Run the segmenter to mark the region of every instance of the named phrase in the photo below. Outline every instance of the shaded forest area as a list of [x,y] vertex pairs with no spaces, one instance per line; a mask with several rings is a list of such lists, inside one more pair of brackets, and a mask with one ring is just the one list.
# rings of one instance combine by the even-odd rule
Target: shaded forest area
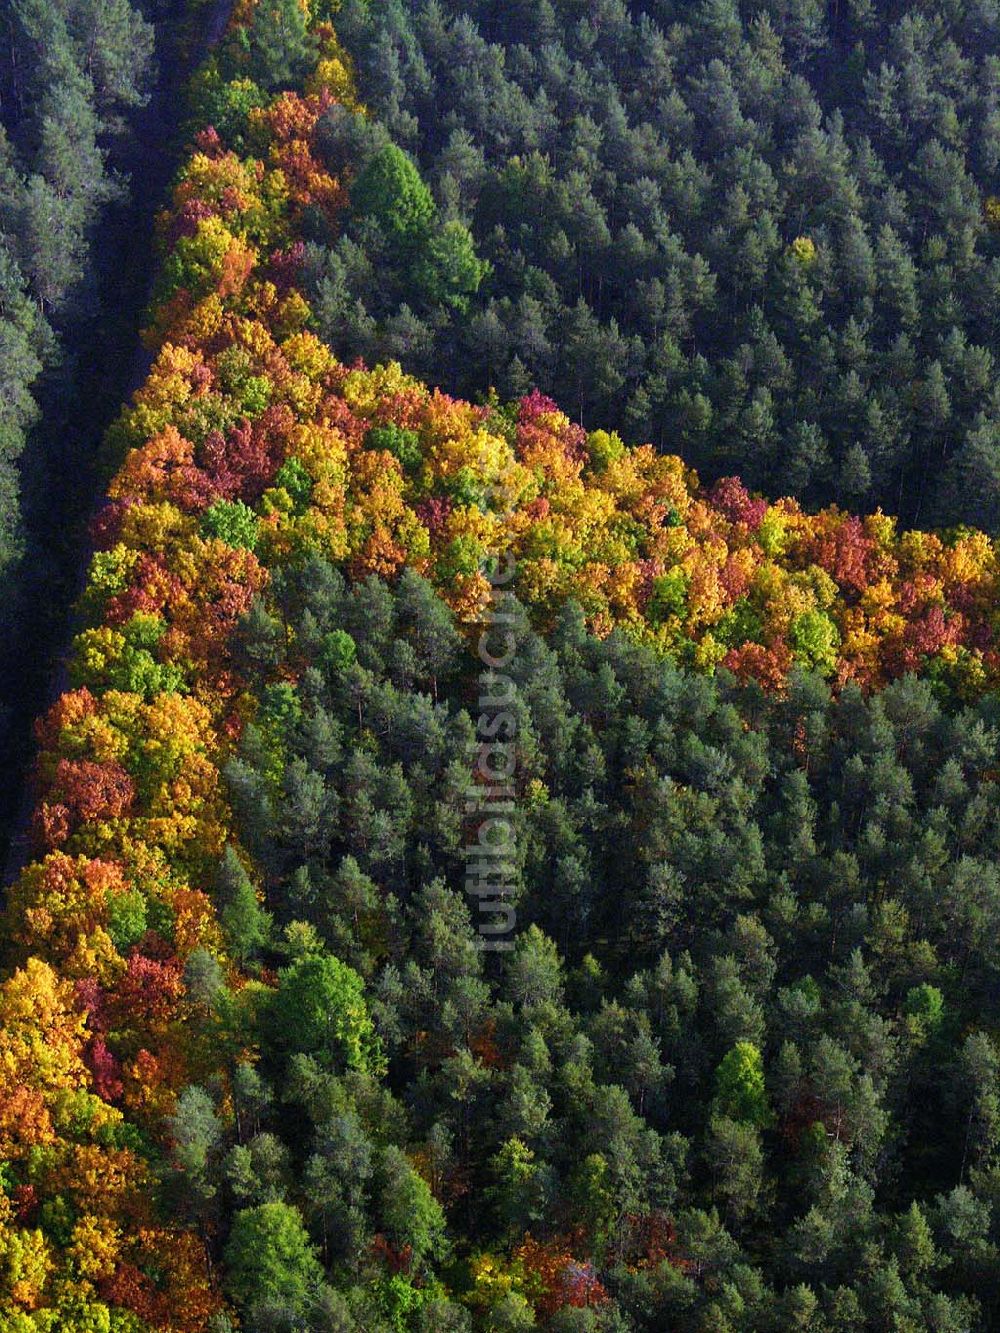
[[44,704],[67,632],[69,609],[78,594],[87,544],[85,526],[99,495],[99,441],[125,395],[141,380],[149,360],[137,347],[138,330],[149,297],[154,211],[162,199],[180,147],[178,114],[191,61],[200,58],[220,6],[164,0],[133,6],[125,0],[84,0],[57,7],[39,0],[14,0],[0,12],[0,385],[0,762],[7,777],[0,793],[0,837],[5,844],[18,809],[31,720]]

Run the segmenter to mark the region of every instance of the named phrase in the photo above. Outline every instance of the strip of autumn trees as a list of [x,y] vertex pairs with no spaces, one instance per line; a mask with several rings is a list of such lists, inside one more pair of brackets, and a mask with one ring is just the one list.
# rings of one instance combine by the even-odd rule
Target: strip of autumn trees
[[[334,1310],[311,1240],[295,1210],[271,1200],[241,1210],[227,1235],[200,1213],[187,1226],[175,1219],[178,1183],[200,1178],[200,1119],[253,1117],[255,1064],[312,1010],[327,1016],[310,1058],[379,1099],[385,1066],[359,975],[294,930],[267,966],[240,968],[264,917],[221,770],[250,722],[269,723],[256,704],[261,678],[278,663],[292,685],[307,668],[286,625],[284,651],[267,655],[266,642],[275,577],[320,558],[359,582],[422,575],[465,627],[475,626],[489,592],[479,567],[485,554],[509,550],[517,560],[516,596],[544,629],[572,599],[598,637],[614,631],[698,670],[721,668],[779,691],[796,665],[866,689],[919,670],[947,701],[971,700],[998,683],[997,550],[982,533],[898,534],[890,518],[804,513],[794,501],[758,501],[732,478],[704,492],[679,459],[577,427],[543,396],[475,406],[430,389],[391,365],[372,370],[340,363],[315,335],[299,278],[306,232],[334,234],[350,201],[393,217],[416,196],[412,165],[390,143],[364,179],[333,173],[323,155],[324,122],[336,105],[354,102],[349,71],[328,18],[285,6],[282,20],[241,4],[220,57],[199,84],[212,119],[199,130],[162,223],[164,261],[150,333],[156,363],[108,442],[122,462],[94,524],[95,545],[69,689],[40,724],[34,861],[10,890],[3,924],[9,973],[0,991],[0,1312],[11,1330],[202,1330],[223,1319],[224,1295],[246,1308],[266,1298],[293,1306],[299,1289]],[[407,1328],[410,1313],[449,1298],[432,1273],[444,1216],[401,1132],[387,1127],[379,1143],[384,1247],[370,1261],[386,1327]],[[511,1260],[536,1272],[517,1291],[542,1316],[604,1299],[586,1260],[523,1241]],[[411,1237],[391,1206],[403,1197],[423,1228]],[[188,1088],[208,1085],[218,1094],[211,1116]],[[509,1261],[479,1260],[482,1288]],[[461,246],[434,250],[444,279]]]

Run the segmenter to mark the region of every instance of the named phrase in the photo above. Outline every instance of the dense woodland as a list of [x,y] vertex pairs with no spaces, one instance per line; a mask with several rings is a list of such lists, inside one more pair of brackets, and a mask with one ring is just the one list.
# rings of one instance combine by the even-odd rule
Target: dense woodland
[[[270,684],[226,776],[247,848],[262,871],[272,919],[260,915],[233,861],[222,868],[222,918],[231,948],[245,956],[283,926],[293,958],[263,1019],[261,1106],[251,1134],[208,1117],[205,1090],[188,1090],[177,1122],[203,1166],[186,1198],[195,1215],[277,1199],[298,1206],[340,1281],[373,1280],[361,1262],[377,1235],[412,1252],[409,1274],[448,1254],[440,1217],[430,1206],[396,1217],[380,1138],[388,1130],[416,1156],[472,1259],[467,1302],[490,1329],[535,1326],[520,1300],[559,1276],[541,1303],[568,1307],[545,1326],[562,1329],[770,1328],[969,1327],[998,1299],[990,1236],[995,1049],[999,830],[990,764],[998,739],[995,702],[946,718],[925,682],[894,684],[869,704],[852,689],[834,703],[819,682],[799,678],[782,700],[680,672],[621,638],[595,639],[571,604],[543,640],[520,614],[514,674],[519,786],[518,943],[498,967],[484,965],[461,886],[468,777],[476,762],[474,662],[426,583],[407,572],[393,594],[375,580],[349,590],[329,564],[313,562],[274,585],[277,615],[238,634],[239,651],[281,673],[282,626],[313,663],[296,685]],[[398,1101],[371,1111],[368,1091],[330,1079],[328,1039],[307,1018],[335,974],[326,949],[368,981],[370,1011]],[[361,1328],[371,1294],[348,1293]],[[464,1328],[458,1313],[421,1326]]]
[[[364,100],[394,142],[413,155],[446,225],[468,225],[489,274],[472,300],[442,302],[366,208],[332,245],[319,241],[312,288],[323,333],[342,355],[399,356],[412,369],[472,397],[494,383],[505,397],[538,385],[588,426],[611,426],[681,454],[710,478],[730,471],[774,496],[790,490],[807,502],[883,508],[913,523],[1000,522],[1000,418],[993,379],[1000,304],[1000,13],[994,3],[768,0],[628,3],[624,0],[433,0],[365,5],[348,1],[337,27],[357,60]],[[372,138],[373,128],[337,124],[331,151]]]
[[[994,263],[990,95],[996,14],[988,3],[895,11],[859,3],[618,7],[611,1],[450,6],[240,0],[177,108],[187,143],[155,229],[159,256],[144,335],[149,372],[105,436],[106,495],[95,510],[65,689],[37,723],[29,862],[7,889],[0,924],[0,1330],[4,1333],[786,1333],[986,1333],[1000,1326],[1000,574],[990,400]],[[490,747],[509,761],[514,852],[507,899],[486,909],[469,890],[466,850],[482,831],[473,788]],[[42,363],[69,335],[39,296],[22,250],[12,316]],[[484,679],[480,629],[498,614],[510,635],[509,663]],[[96,212],[82,231],[73,300],[85,301]],[[507,951],[483,950],[483,926],[516,915]],[[499,597],[486,574],[501,560],[514,574]]]

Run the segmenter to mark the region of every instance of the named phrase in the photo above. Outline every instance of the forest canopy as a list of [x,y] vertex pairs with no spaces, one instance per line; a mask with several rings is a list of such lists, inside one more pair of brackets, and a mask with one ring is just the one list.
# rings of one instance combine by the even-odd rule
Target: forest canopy
[[[318,236],[311,256],[313,301],[324,335],[340,354],[399,357],[408,367],[472,398],[492,384],[506,397],[538,386],[589,427],[615,428],[682,455],[712,480],[731,471],[773,496],[790,489],[805,503],[884,508],[910,522],[1000,524],[1000,417],[993,378],[1000,288],[1000,17],[994,3],[893,3],[738,0],[493,3],[489,0],[346,0],[337,28],[356,61],[365,102],[382,132],[415,158],[444,220],[468,229],[487,275],[466,310],[443,307],[411,271],[396,265],[377,220],[361,211],[334,242]],[[346,139],[374,152],[380,131],[338,115],[331,136],[334,155]]]
[[[298,0],[242,1],[191,82],[187,146],[156,226],[159,261],[145,333],[149,373],[107,433],[108,492],[97,509],[64,688],[38,722],[29,859],[5,894],[0,929],[0,1328],[16,1333],[664,1333],[908,1330],[987,1333],[1000,1320],[1000,633],[997,535],[970,524],[988,491],[955,489],[949,527],[934,532],[905,521],[957,474],[962,421],[988,420],[990,386],[947,380],[948,428],[904,417],[893,387],[921,385],[954,329],[972,361],[991,339],[963,302],[989,303],[993,223],[968,189],[964,242],[919,176],[933,142],[988,180],[979,139],[995,19],[989,6],[889,9],[811,6],[551,4],[303,7]],[[489,754],[501,750],[512,848],[497,916],[517,926],[492,950],[467,867]],[[876,394],[907,445],[857,492],[844,488],[851,427],[831,424],[841,357],[857,342],[858,403]],[[863,239],[878,207],[919,293],[901,333],[879,285],[840,291],[847,233]],[[569,345],[576,316],[638,350],[620,384]],[[532,301],[555,340],[534,364],[511,344],[485,365],[489,326],[508,336]],[[719,423],[758,402],[771,393],[776,454]],[[789,498],[794,414],[826,462]],[[653,331],[631,309],[644,264],[664,303]],[[902,484],[904,520],[833,503],[852,494],[872,502]],[[771,250],[725,220],[739,189]],[[638,269],[616,271],[619,236],[633,226]],[[508,645],[502,672],[479,638],[492,623]],[[896,148],[874,108],[902,98]],[[683,295],[679,273],[703,275],[703,296]],[[567,229],[590,217],[594,251]],[[759,302],[741,284],[756,253]],[[806,149],[830,165],[823,193]]]

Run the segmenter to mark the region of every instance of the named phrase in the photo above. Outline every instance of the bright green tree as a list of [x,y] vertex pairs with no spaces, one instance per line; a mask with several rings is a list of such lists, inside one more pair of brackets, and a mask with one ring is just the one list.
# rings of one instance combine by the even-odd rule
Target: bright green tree
[[436,215],[436,207],[430,191],[412,160],[397,146],[388,143],[374,154],[357,177],[351,192],[352,201],[357,211],[374,217],[389,240],[399,249],[408,250],[427,239]]
[[249,1317],[252,1327],[254,1307],[264,1305],[287,1307],[296,1316],[303,1312],[322,1282],[323,1272],[298,1209],[282,1202],[269,1202],[237,1213],[224,1253],[228,1294]]
[[278,986],[267,1007],[266,1024],[269,1036],[279,1050],[309,1054],[325,1064],[367,1072],[379,1072],[383,1064],[381,1046],[370,1016],[364,994],[362,978],[351,968],[329,954],[309,953],[281,971]]
[[734,1120],[762,1127],[770,1121],[770,1112],[765,1084],[762,1053],[753,1042],[739,1040],[726,1055],[716,1070],[716,1104],[720,1112]]

